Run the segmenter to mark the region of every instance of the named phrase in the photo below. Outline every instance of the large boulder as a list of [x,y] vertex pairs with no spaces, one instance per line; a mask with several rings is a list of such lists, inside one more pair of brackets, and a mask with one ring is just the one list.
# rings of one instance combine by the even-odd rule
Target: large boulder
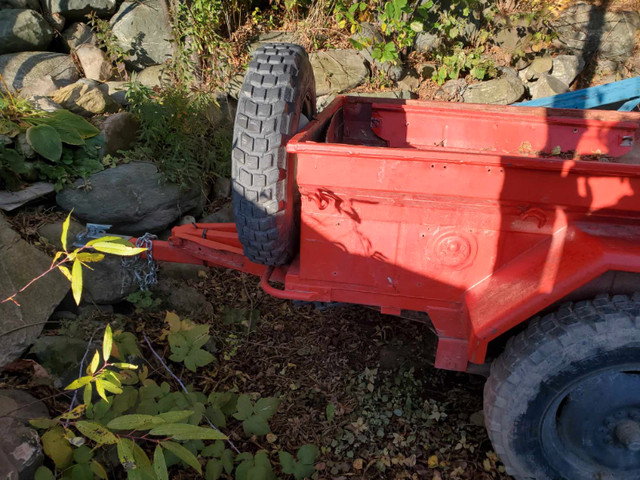
[[637,11],[617,12],[607,11],[596,6],[583,2],[578,2],[565,10],[553,24],[553,29],[558,34],[557,45],[575,54],[585,56],[598,53],[606,57],[627,58],[634,50],[636,32],[640,26],[640,15]]
[[551,75],[566,84],[570,86],[584,68],[585,64],[585,60],[581,56],[575,55],[559,55],[553,59],[553,67]]
[[508,76],[488,81],[471,85],[464,91],[463,98],[465,103],[496,104],[507,105],[516,102],[523,96],[525,89],[520,79]]
[[52,94],[53,101],[76,114],[89,117],[99,114],[118,111],[120,106],[100,88],[93,82],[83,79],[73,84],[62,88]]
[[[41,332],[45,323],[54,309],[61,301],[69,289],[69,283],[59,271],[53,271],[16,296],[16,302],[9,301],[0,304],[0,368],[19,357]],[[2,216],[0,216],[0,286],[0,300],[3,300],[16,292],[48,269],[52,259],[27,243],[14,231]]]
[[138,2],[124,2],[111,20],[112,31],[118,40],[120,46],[129,52],[128,64],[138,70],[148,66],[160,64],[166,61],[172,55],[172,47],[170,42],[171,32],[164,14],[157,0],[145,0]]
[[43,2],[46,9],[53,14],[60,14],[70,20],[80,20],[84,19],[86,15],[92,12],[101,17],[108,17],[114,13],[117,4],[116,0],[44,0]]
[[129,150],[136,142],[140,125],[138,118],[133,114],[129,112],[121,112],[110,116],[104,121],[101,128],[104,141],[103,153],[111,155],[115,154],[121,150]]
[[[93,175],[86,181],[79,180],[73,185],[57,193],[57,204],[65,210],[74,210],[74,215],[87,222],[113,225],[112,232],[137,235],[147,232],[159,232],[170,226],[182,215],[201,206],[202,200],[202,186],[194,186],[190,188],[182,188],[178,185],[165,182],[154,164],[143,162],[136,162],[118,166]],[[92,185],[90,189],[83,188],[88,184]]]
[[76,22],[71,25],[61,33],[62,39],[68,50],[75,50],[81,45],[87,44],[97,46],[98,42],[97,36],[87,24],[79,22]]
[[135,78],[135,81],[150,88],[164,86],[168,86],[172,80],[166,65],[155,65],[146,68],[138,73]]
[[36,10],[40,9],[40,4],[39,0],[0,0],[0,9],[31,9]]
[[355,50],[349,49],[336,49],[336,50],[316,52],[310,54],[310,60],[314,73],[316,85],[316,93],[318,96],[325,95],[332,93],[340,93],[355,87],[363,83],[369,73],[364,60]]
[[[24,88],[48,75],[59,88],[72,83],[78,79],[78,72],[73,61],[69,55],[46,52],[20,52],[0,55],[0,73],[12,93]],[[4,87],[0,83],[0,91],[4,91]]]
[[544,98],[568,92],[569,90],[569,86],[557,78],[548,74],[543,73],[537,81],[529,85],[529,89],[532,99]]
[[53,37],[53,29],[39,13],[33,10],[27,9],[4,9],[0,11],[0,54],[12,53],[14,52],[46,50]]
[[95,45],[87,44],[81,44],[75,51],[77,57],[82,67],[86,78],[92,79],[97,81],[104,82],[110,80],[113,75],[113,67],[111,62],[107,57],[106,53]]

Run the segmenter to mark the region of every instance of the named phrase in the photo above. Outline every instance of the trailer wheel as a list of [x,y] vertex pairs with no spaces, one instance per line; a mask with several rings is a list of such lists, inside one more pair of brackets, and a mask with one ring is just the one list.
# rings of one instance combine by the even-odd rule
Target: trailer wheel
[[532,321],[525,331],[510,340],[504,352],[494,363],[484,391],[484,411],[487,428],[495,450],[505,465],[508,473],[520,480],[566,480],[605,479],[628,480],[640,478],[640,295],[636,294],[631,300],[628,296],[599,297],[592,301],[567,305],[554,313]]
[[285,147],[287,142],[304,124],[316,114],[315,84],[312,67],[303,48],[295,44],[271,43],[258,48],[248,68],[239,97],[234,129],[232,160],[232,199],[238,234],[245,256],[254,262],[271,266],[286,264],[294,255],[297,249],[299,230],[299,196],[295,182],[295,165],[289,165]]

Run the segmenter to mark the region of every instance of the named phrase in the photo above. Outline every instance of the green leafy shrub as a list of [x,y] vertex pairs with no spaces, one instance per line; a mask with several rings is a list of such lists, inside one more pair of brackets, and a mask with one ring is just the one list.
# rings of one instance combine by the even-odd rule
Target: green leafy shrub
[[[246,437],[251,440],[270,434],[269,420],[280,406],[278,398],[214,391],[207,395],[178,380],[181,389],[175,389],[165,381],[157,382],[143,362],[133,334],[119,330],[113,331],[107,325],[101,347],[95,351],[84,375],[73,381],[66,389],[81,392],[81,404],[54,418],[33,419],[30,424],[40,430],[45,455],[51,460],[50,466],[40,467],[35,480],[62,478],[84,479],[111,478],[118,473],[109,474],[111,452],[115,453],[128,479],[151,479],[162,480],[170,478],[169,470],[176,465],[195,470],[209,480],[232,477],[239,480],[274,479],[279,457],[282,472],[291,474],[300,479],[313,473],[318,448],[308,444],[297,451],[297,461],[285,452],[270,452],[264,449],[240,451],[221,429],[235,428],[241,424]],[[197,344],[207,335],[202,327],[168,312],[166,319],[169,329],[162,334],[169,340],[172,361],[186,365],[190,355],[183,356],[185,345],[171,340],[171,335],[183,332],[198,332],[197,338],[190,346]]]
[[137,160],[154,162],[166,180],[188,187],[210,180],[218,175],[228,176],[230,174],[231,122],[221,121],[221,110],[214,97],[203,93],[190,93],[178,86],[156,92],[134,81],[129,84],[127,95],[130,105],[131,111],[139,116],[141,126],[137,144],[132,150],[125,153],[123,161]]
[[[104,169],[99,157],[103,141],[98,135],[101,131],[81,117],[66,110],[57,110],[51,113],[37,110],[27,101],[15,98],[10,94],[0,94],[0,136],[6,140],[0,143],[0,186],[12,190],[17,190],[24,182],[39,180],[52,182],[57,190],[79,177],[84,177]],[[26,151],[32,149],[33,153]]]

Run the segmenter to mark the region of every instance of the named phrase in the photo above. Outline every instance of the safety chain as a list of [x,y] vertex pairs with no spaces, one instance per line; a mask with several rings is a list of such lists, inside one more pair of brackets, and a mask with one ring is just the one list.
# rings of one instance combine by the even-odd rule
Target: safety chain
[[158,238],[157,236],[149,233],[146,233],[137,239],[135,245],[138,247],[146,248],[146,261],[139,255],[131,257],[123,257],[122,262],[122,268],[131,269],[135,278],[138,283],[140,290],[145,291],[149,290],[149,287],[157,283],[157,274],[158,268],[157,264],[153,259],[153,240]]

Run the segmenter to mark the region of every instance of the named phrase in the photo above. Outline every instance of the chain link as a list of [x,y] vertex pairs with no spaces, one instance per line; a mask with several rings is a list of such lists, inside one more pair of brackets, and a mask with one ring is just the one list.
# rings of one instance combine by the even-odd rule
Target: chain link
[[146,233],[136,240],[136,247],[146,248],[146,261],[139,255],[132,257],[123,257],[122,262],[123,268],[131,270],[141,290],[145,291],[149,290],[149,287],[157,283],[157,275],[158,267],[153,258],[153,240],[158,238],[157,236],[149,233]]

